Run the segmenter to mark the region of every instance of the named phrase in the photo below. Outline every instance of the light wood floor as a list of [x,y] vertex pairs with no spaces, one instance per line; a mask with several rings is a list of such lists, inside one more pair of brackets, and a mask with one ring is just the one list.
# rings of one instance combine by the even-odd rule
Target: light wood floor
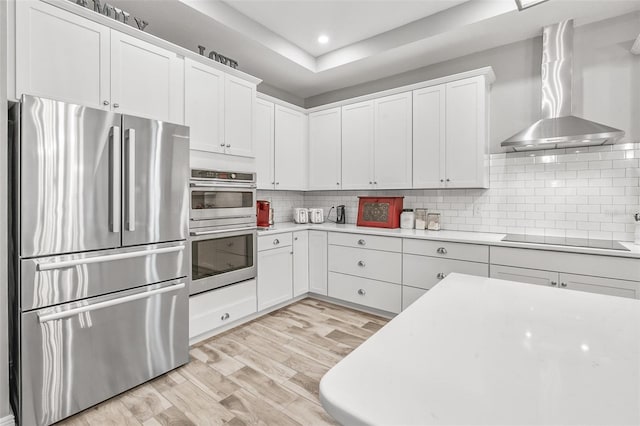
[[186,365],[74,416],[60,423],[66,425],[219,425],[224,424],[236,426],[253,424],[276,425],[312,425],[335,424],[319,403],[318,394],[319,382],[324,373],[384,325],[386,319],[313,299],[305,299],[193,346],[190,351],[191,361]]

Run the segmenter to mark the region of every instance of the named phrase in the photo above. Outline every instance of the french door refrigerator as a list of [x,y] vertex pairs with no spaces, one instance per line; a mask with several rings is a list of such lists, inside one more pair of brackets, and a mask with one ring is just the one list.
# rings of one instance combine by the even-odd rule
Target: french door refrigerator
[[188,362],[188,265],[186,240],[188,229],[189,131],[186,127],[35,97],[25,96],[10,109],[13,132],[10,160],[12,177],[10,211],[12,241],[10,265],[11,345],[10,354],[12,403],[21,425],[44,425],[53,423]]

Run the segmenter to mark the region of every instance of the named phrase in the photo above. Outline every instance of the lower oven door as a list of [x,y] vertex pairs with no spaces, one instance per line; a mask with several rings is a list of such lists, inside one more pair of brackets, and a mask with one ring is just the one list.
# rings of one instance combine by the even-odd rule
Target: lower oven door
[[257,239],[257,232],[255,226],[249,228],[220,230],[203,228],[205,229],[192,230],[190,239],[192,266],[192,279],[190,291],[192,295],[234,283],[250,279],[256,277]]
[[21,320],[21,372],[20,425],[49,425],[188,362],[188,293],[186,278],[166,282],[24,313]]

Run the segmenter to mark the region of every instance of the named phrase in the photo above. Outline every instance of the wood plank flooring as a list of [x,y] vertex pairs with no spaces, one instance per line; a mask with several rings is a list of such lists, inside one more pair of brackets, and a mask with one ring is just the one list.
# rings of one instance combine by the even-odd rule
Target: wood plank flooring
[[192,346],[190,351],[191,361],[186,365],[63,421],[59,425],[142,425],[147,426],[170,425],[318,425],[335,424],[321,406],[318,397],[319,381],[330,368],[388,322],[387,319],[313,299],[308,298]]

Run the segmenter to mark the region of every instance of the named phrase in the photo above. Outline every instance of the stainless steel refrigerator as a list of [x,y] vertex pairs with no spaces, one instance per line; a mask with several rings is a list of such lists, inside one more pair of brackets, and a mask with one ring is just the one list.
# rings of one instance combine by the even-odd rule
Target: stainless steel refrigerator
[[10,162],[12,180],[10,191],[11,250],[10,271],[11,396],[15,414],[22,425],[43,425],[53,423],[188,362],[188,264],[186,239],[188,231],[189,128],[36,97],[25,96],[10,111],[12,135]]

